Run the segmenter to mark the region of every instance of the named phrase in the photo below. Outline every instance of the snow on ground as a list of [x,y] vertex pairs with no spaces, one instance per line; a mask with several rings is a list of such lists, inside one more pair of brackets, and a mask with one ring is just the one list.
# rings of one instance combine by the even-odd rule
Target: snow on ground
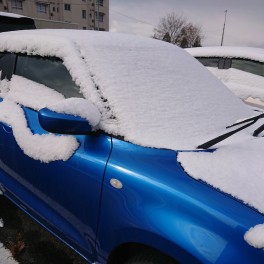
[[259,224],[254,227],[249,229],[249,231],[245,234],[244,239],[252,246],[256,248],[259,248],[264,249],[264,224]]
[[19,262],[16,262],[12,256],[10,251],[5,248],[1,242],[0,243],[0,264],[16,264]]

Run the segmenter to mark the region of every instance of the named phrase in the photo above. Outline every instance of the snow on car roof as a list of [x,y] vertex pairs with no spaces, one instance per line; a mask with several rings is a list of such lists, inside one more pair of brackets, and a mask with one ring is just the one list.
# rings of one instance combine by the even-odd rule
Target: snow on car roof
[[261,48],[245,47],[220,46],[218,47],[204,47],[190,48],[184,49],[188,52],[195,57],[229,57],[240,58],[258,61],[260,62],[264,62],[264,49]]
[[25,16],[19,15],[14,13],[0,12],[0,16],[10,17],[15,18],[28,18]]
[[90,31],[66,30],[36,30],[32,31],[10,32],[1,34],[0,51],[20,52],[34,55],[49,56],[56,56],[62,58],[73,78],[86,98],[91,100],[100,110],[102,114],[102,119],[100,123],[100,128],[111,134],[123,136],[128,141],[141,145],[151,147],[173,149],[192,149],[209,138],[225,131],[225,127],[238,119],[250,116],[251,112],[229,90],[194,59],[183,50],[167,43],[152,39],[121,34]]

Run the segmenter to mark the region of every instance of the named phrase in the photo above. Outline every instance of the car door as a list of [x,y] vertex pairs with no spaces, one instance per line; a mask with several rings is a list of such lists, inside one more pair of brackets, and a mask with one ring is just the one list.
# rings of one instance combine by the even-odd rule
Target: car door
[[[111,148],[111,138],[102,134],[80,135],[74,136],[80,145],[71,157],[65,161],[59,160],[46,163],[26,155],[17,141],[12,127],[2,122],[0,128],[1,162],[0,181],[6,195],[47,228],[60,238],[73,247],[86,258],[91,258],[95,253],[94,248],[99,210],[102,181],[106,164]],[[28,126],[33,134],[48,134],[40,126],[38,118],[38,111],[22,104],[24,100],[37,100],[41,98],[42,104],[45,87],[50,88],[62,94],[67,98],[72,97],[80,97],[79,88],[75,85],[62,61],[56,58],[45,58],[33,56],[18,55],[14,75],[10,82],[12,86],[17,87],[24,93],[21,98],[17,96],[16,101],[21,104]],[[31,86],[32,95],[26,84],[29,80]],[[34,87],[38,90],[40,94],[34,94]],[[30,145],[31,141],[26,143]]]

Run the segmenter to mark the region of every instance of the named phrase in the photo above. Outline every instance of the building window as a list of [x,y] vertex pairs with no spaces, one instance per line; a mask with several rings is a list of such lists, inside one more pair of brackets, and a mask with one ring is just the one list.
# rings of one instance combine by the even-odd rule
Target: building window
[[105,13],[99,12],[99,16],[98,17],[98,12],[95,12],[96,20],[96,21],[103,22],[104,14]]
[[12,0],[11,3],[12,8],[17,9],[22,9],[22,0]]
[[69,4],[64,4],[64,9],[67,11],[71,11],[71,5]]
[[103,0],[96,0],[96,5],[98,5],[103,6]]
[[86,10],[82,10],[82,18],[85,19],[86,19]]
[[47,5],[42,3],[36,3],[37,7],[37,12],[42,13],[47,13]]

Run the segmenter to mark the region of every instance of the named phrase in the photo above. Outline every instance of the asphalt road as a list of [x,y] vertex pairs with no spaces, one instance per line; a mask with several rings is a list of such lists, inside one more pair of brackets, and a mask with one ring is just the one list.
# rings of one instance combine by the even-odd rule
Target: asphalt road
[[4,196],[0,195],[0,218],[2,218],[4,222],[4,227],[0,228],[0,240],[4,245],[5,247],[9,249],[16,260],[21,264],[86,264],[85,260],[72,250],[66,246],[43,228],[37,224],[29,217],[5,198]]

